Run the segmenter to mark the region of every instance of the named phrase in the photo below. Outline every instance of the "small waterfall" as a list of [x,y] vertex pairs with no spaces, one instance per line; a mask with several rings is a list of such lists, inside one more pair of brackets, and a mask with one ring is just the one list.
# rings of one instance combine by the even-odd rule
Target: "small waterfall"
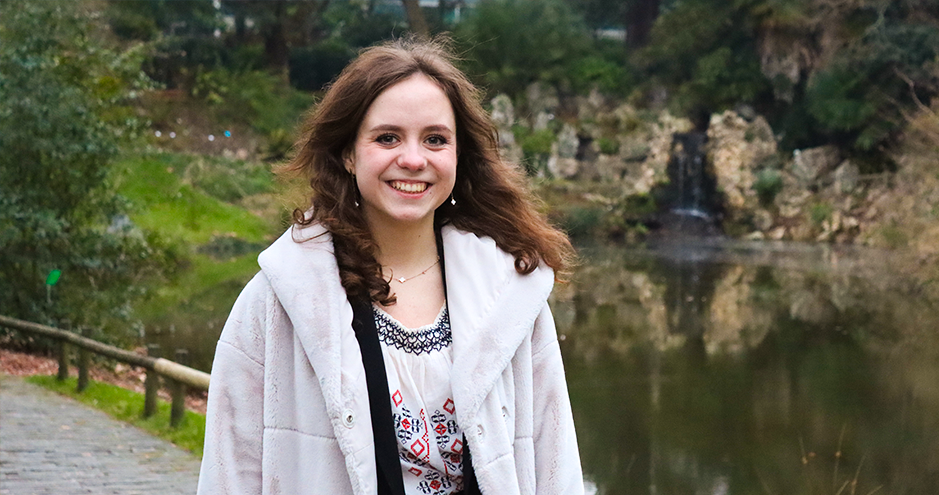
[[716,200],[716,181],[709,171],[705,152],[706,134],[702,132],[674,133],[670,159],[667,170],[670,180],[669,186],[660,194],[659,201],[662,209],[658,217],[662,229],[669,234],[700,236],[713,236],[721,234],[718,219],[720,206]]

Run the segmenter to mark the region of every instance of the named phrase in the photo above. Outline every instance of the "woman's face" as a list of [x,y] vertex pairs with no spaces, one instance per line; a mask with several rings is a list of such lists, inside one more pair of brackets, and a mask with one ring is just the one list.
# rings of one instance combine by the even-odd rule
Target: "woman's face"
[[418,73],[386,89],[372,103],[359,127],[352,153],[346,159],[346,168],[355,175],[361,197],[360,205],[370,225],[411,227],[425,222],[432,226],[434,212],[451,193],[455,182],[457,159],[455,118],[451,103],[442,89],[425,75]]

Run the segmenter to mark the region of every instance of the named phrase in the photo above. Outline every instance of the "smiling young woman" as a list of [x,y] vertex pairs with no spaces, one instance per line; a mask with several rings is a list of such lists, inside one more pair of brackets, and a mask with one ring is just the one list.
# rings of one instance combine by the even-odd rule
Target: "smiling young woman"
[[494,127],[479,102],[479,93],[451,61],[444,42],[407,39],[365,50],[335,81],[307,123],[290,169],[308,177],[311,188],[310,207],[294,212],[295,225],[259,257],[261,270],[240,295],[218,344],[210,392],[200,493],[457,494],[578,494],[584,489],[559,345],[547,299],[558,273],[564,273],[573,254],[569,241],[541,215],[518,166],[501,160]]

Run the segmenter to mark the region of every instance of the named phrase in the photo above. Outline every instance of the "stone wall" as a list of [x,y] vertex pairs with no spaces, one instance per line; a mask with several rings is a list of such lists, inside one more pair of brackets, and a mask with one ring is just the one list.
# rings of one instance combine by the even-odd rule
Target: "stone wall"
[[[723,209],[723,228],[729,235],[758,239],[785,239],[805,241],[851,242],[863,232],[865,225],[877,217],[876,205],[889,190],[886,176],[862,176],[858,166],[843,157],[837,148],[829,146],[800,150],[784,155],[778,150],[777,139],[766,119],[749,111],[728,111],[711,116],[707,133],[708,171],[714,176]],[[554,90],[535,84],[526,93],[527,99],[516,106],[507,96],[501,95],[492,100],[491,106],[504,156],[516,163],[526,159],[512,129],[550,130],[556,138],[542,173],[552,179],[562,179],[604,192],[589,194],[614,215],[618,210],[608,205],[628,202],[630,197],[648,195],[669,182],[667,170],[675,134],[693,131],[693,124],[687,119],[674,117],[666,111],[654,112],[639,110],[629,105],[606,99],[597,93],[584,97],[560,98]]]

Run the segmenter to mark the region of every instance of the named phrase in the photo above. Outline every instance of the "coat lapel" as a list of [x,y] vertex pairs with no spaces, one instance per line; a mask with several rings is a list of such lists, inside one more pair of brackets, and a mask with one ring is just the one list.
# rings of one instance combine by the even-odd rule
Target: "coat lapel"
[[[336,431],[341,431],[343,395],[342,366],[355,365],[350,363],[344,363],[343,342],[343,329],[348,328],[351,336],[352,308],[341,285],[331,237],[322,226],[314,225],[303,229],[292,227],[259,256],[259,263],[290,320],[295,333],[315,372],[324,396],[326,409]],[[362,366],[360,359],[357,367]]]
[[482,403],[502,373],[508,366],[518,347],[529,334],[553,287],[553,271],[543,265],[528,275],[519,275],[514,268],[514,257],[504,252],[489,238],[479,238],[474,234],[460,231],[446,226],[443,231],[449,308],[453,335],[453,365],[451,377],[454,399],[458,406],[459,422],[466,425],[472,424]]

